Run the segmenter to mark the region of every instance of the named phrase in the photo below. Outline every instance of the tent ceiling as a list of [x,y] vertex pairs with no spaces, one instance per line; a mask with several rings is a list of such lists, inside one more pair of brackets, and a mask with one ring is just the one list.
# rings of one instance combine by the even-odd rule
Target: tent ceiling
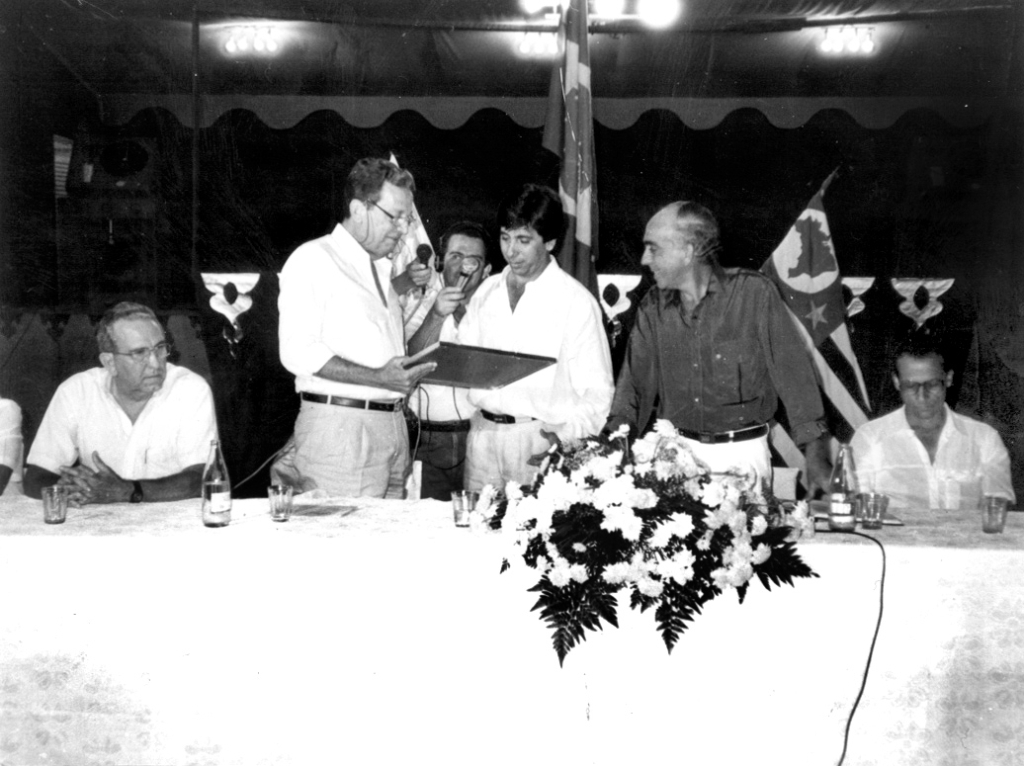
[[[524,58],[516,51],[523,30],[545,26],[545,20],[525,18],[517,0],[195,0],[5,0],[5,15],[29,45],[41,46],[95,96],[104,121],[118,125],[146,106],[167,107],[185,124],[192,124],[193,68],[198,71],[202,124],[209,124],[230,108],[249,108],[274,127],[289,127],[317,109],[334,109],[355,125],[374,126],[398,109],[414,108],[440,127],[454,127],[484,106],[502,108],[524,126],[542,122],[552,59]],[[653,33],[623,21],[591,20],[592,87],[597,119],[610,127],[625,127],[649,108],[670,108],[692,127],[710,127],[739,105],[759,108],[778,126],[800,124],[821,108],[843,108],[870,128],[888,125],[909,107],[931,107],[952,123],[977,124],[1007,99],[1019,13],[1011,0],[685,0],[683,16],[673,29]],[[833,59],[818,52],[824,24],[871,23],[878,49],[873,57]],[[277,56],[244,58],[226,54],[223,45],[232,28],[273,21],[282,46]],[[198,57],[193,55],[193,4],[198,22]]]

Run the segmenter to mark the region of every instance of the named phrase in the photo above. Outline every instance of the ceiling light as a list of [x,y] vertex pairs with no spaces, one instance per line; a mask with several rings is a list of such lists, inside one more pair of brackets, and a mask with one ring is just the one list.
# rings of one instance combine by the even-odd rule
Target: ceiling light
[[679,0],[637,0],[637,14],[646,25],[657,28],[663,28],[672,24],[680,16],[681,8]]
[[827,27],[819,47],[822,53],[831,54],[867,55],[875,52],[876,44],[873,35],[874,30],[870,27],[860,27],[849,25],[838,27]]

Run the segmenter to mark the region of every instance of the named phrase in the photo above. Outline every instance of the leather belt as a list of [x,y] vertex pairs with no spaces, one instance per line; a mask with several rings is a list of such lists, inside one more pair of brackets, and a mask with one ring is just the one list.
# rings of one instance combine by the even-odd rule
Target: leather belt
[[300,398],[305,401],[366,410],[379,411],[396,411],[402,409],[403,399],[399,399],[387,401],[371,401],[318,394],[306,392],[300,392]]
[[536,419],[530,417],[517,417],[508,415],[492,413],[485,410],[479,410],[482,417],[492,422],[500,424],[511,424],[531,422]]
[[471,423],[471,420],[434,421],[419,420],[419,426],[422,431],[433,432],[469,432]]
[[677,431],[684,437],[706,444],[717,444],[746,441],[767,435],[769,428],[767,423],[749,428],[717,433],[702,433],[681,428]]

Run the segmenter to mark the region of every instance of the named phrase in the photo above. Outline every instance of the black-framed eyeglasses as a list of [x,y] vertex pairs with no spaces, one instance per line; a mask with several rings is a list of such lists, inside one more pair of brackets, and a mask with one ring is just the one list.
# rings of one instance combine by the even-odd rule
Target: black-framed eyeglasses
[[938,378],[926,381],[914,383],[908,382],[900,382],[899,387],[902,392],[910,393],[914,395],[919,395],[923,392],[927,397],[946,387],[946,381],[942,378]]
[[403,214],[397,215],[390,212],[381,206],[375,201],[370,200],[370,203],[380,211],[393,223],[403,225],[409,230],[416,225],[417,221],[416,217],[411,214]]
[[154,355],[158,361],[163,361],[167,359],[172,349],[172,344],[166,340],[151,347],[138,348],[127,352],[114,351],[109,353],[130,357],[133,362],[139,364],[143,364],[149,359],[150,355]]

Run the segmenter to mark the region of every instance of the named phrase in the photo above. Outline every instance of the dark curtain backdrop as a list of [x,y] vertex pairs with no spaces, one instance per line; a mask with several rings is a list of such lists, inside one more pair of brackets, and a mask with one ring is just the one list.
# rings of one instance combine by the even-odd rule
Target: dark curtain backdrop
[[[153,156],[130,208],[122,206],[123,190],[69,187],[69,199],[54,204],[51,185],[38,183],[19,190],[14,203],[26,220],[57,220],[48,226],[19,225],[19,252],[37,254],[6,266],[4,292],[8,309],[52,308],[95,315],[116,299],[134,296],[165,310],[198,312],[233,474],[244,477],[283,443],[296,409],[291,378],[278,363],[276,344],[276,272],[297,244],[327,232],[336,222],[343,180],[356,158],[393,153],[417,177],[417,207],[433,240],[453,221],[467,217],[490,224],[500,199],[526,181],[556,183],[557,160],[541,148],[541,129],[522,128],[499,110],[483,109],[456,130],[437,129],[414,111],[397,112],[375,129],[354,128],[335,112],[315,112],[287,130],[269,129],[251,111],[230,111],[198,134],[197,238],[193,257],[192,131],[163,109],[147,109],[116,129],[85,121],[74,127],[76,153],[129,139],[142,141]],[[776,129],[755,109],[739,109],[712,130],[690,130],[671,112],[650,111],[625,130],[596,127],[601,237],[598,272],[638,274],[644,223],[659,207],[677,198],[698,198],[718,213],[722,224],[725,264],[759,268],[828,173],[840,169],[824,200],[843,275],[876,277],[876,285],[862,297],[868,308],[850,321],[854,347],[863,366],[875,411],[889,410],[896,402],[888,376],[888,351],[914,324],[898,311],[899,298],[887,282],[892,277],[954,277],[955,286],[942,300],[947,309],[928,324],[951,337],[959,379],[971,372],[969,353],[977,317],[1018,310],[1022,132],[1017,113],[1006,113],[976,128],[954,128],[930,111],[909,111],[887,130],[867,130],[841,110],[821,111],[799,129]],[[232,348],[222,334],[228,322],[211,310],[197,274],[205,270],[262,272],[253,309],[242,317],[243,339]],[[26,153],[8,159],[26,176],[53,162],[48,141],[25,141]]]

